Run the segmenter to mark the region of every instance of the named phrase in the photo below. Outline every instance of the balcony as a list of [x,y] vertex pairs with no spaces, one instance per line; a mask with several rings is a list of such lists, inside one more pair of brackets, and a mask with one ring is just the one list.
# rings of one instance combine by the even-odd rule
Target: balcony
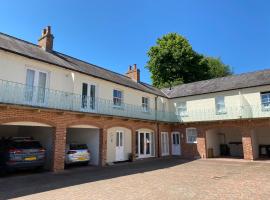
[[0,103],[9,104],[21,105],[35,107],[40,108],[44,108],[57,109],[67,111],[73,111],[85,113],[89,113],[106,115],[148,120],[157,120],[167,122],[171,122],[176,120],[176,116],[175,113],[170,113],[160,112],[150,108],[146,111],[142,106],[128,104],[114,105],[113,101],[105,99],[97,98],[91,98],[88,96],[84,96],[72,93],[54,90],[38,87],[28,86],[23,84],[4,80],[0,80]]
[[265,109],[265,107],[261,105],[244,105],[240,106],[236,106],[226,107],[226,109],[225,110],[221,112],[217,112],[216,109],[189,109],[184,116],[177,115],[177,121],[182,122],[198,122],[211,121],[230,120],[245,119],[262,118],[266,118],[270,117],[270,109]]
[[137,119],[150,120],[154,120],[166,122],[182,122],[186,123],[191,122],[204,122],[209,121],[232,120],[241,119],[264,118],[270,117],[270,108],[266,108],[261,105],[247,105],[226,107],[225,111],[217,113],[215,109],[188,109],[184,115],[178,115],[174,112],[163,112],[159,110],[155,110],[150,108],[146,110],[141,106],[122,103],[121,106],[115,105],[112,100],[97,98],[91,98],[88,96],[84,96],[72,93],[36,87],[28,86],[24,84],[1,80],[0,81],[0,103],[7,104],[11,104],[29,106],[39,108],[45,108],[56,109],[66,111],[72,111],[113,116],[125,117]]

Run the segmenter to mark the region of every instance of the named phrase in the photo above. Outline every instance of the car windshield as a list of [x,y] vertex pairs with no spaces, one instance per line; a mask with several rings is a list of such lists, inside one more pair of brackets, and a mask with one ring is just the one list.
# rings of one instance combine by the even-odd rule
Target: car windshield
[[23,149],[32,149],[41,148],[41,146],[39,142],[37,141],[14,141],[12,144],[12,145],[14,148]]
[[85,144],[70,144],[70,150],[83,150],[88,149],[87,145]]

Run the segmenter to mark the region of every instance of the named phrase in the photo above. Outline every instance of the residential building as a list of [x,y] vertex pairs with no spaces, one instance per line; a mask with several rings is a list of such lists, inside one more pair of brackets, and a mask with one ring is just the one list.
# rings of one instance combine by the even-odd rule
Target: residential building
[[230,147],[230,156],[241,157],[251,160],[259,158],[259,154],[265,154],[270,143],[270,137],[268,133],[270,110],[270,70],[261,71],[192,83],[161,90],[140,81],[140,71],[136,65],[130,66],[126,74],[122,75],[58,52],[53,49],[53,43],[54,37],[49,26],[43,30],[37,45],[0,33],[0,136],[32,136],[40,141],[47,150],[47,168],[57,171],[64,169],[65,145],[71,142],[84,142],[88,144],[92,156],[91,163],[95,165],[103,165],[114,162],[136,159],[174,155],[189,158],[202,158],[223,156],[222,144]]

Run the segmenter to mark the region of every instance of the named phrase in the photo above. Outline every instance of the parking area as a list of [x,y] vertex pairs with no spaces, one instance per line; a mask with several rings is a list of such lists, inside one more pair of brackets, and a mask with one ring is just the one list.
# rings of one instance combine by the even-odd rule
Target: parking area
[[41,148],[45,149],[45,164],[44,169],[49,170],[51,170],[52,166],[53,156],[53,136],[54,130],[53,128],[43,124],[33,123],[34,122],[29,123],[25,122],[21,122],[19,123],[12,123],[5,125],[1,125],[0,128],[0,138],[20,138],[29,137],[36,141],[37,141],[41,144]]
[[100,145],[99,138],[99,129],[90,127],[89,129],[89,126],[75,126],[77,127],[69,128],[67,130],[66,143],[67,145],[74,144],[86,144],[88,149],[90,153],[90,158],[89,165],[95,165],[95,166],[99,165],[99,150],[100,148],[99,143]]
[[167,159],[159,159],[140,161],[133,163],[125,163],[104,168],[92,167],[88,167],[66,170],[62,173],[55,174],[50,172],[46,173],[6,177],[0,179],[0,199],[6,199],[10,198],[21,199],[68,199],[102,199],[204,199],[269,199],[270,191],[270,164],[267,162],[252,162],[240,160],[234,161],[228,161],[211,159],[205,160],[184,160],[177,158],[171,158]]

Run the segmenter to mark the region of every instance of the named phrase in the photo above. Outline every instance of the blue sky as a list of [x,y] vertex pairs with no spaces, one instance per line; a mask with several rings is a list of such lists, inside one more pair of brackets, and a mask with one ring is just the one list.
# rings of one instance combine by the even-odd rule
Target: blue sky
[[139,0],[134,1],[128,0],[108,0],[86,1],[81,0],[71,1],[52,0],[42,1],[31,0],[25,1],[18,1],[2,0],[0,10],[0,31],[31,42],[36,43],[41,34],[41,29],[50,24],[56,41],[53,49],[120,73],[125,73],[129,65],[136,63],[141,70],[141,81],[151,83],[150,74],[144,67],[148,59],[147,52],[150,47],[155,44],[156,39],[169,32],[176,32],[186,37],[197,52],[207,55],[221,57],[223,61],[233,67],[234,73],[239,73],[261,69],[270,68],[270,0],[226,0],[222,1],[212,0]]

